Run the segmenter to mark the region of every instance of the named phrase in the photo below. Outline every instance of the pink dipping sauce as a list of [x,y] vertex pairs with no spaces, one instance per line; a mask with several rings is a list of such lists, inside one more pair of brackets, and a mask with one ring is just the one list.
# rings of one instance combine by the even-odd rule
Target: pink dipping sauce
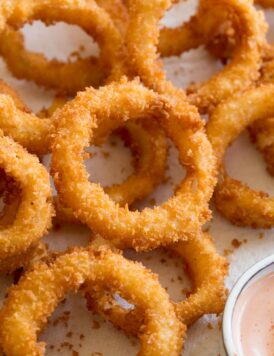
[[237,352],[235,356],[274,356],[274,272],[271,272],[249,283],[241,293],[237,301],[233,314],[232,327],[233,325],[233,339],[235,343]]

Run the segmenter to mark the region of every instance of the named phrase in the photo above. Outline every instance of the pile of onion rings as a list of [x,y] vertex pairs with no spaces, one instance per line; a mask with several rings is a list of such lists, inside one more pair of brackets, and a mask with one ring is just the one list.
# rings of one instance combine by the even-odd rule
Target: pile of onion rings
[[[212,216],[210,201],[212,197],[218,211],[232,223],[244,227],[269,229],[274,226],[274,200],[267,193],[257,191],[228,175],[224,163],[224,156],[227,148],[245,129],[249,130],[251,138],[266,161],[268,172],[274,176],[274,48],[266,39],[267,26],[263,12],[254,6],[273,7],[273,0],[200,0],[193,16],[183,24],[173,28],[160,27],[160,21],[176,0],[39,0],[35,1],[3,0],[0,4],[0,53],[15,78],[31,81],[44,88],[53,90],[56,97],[51,106],[38,113],[32,112],[13,88],[0,78],[0,196],[3,206],[0,216],[0,272],[20,274],[19,283],[10,289],[0,313],[0,347],[7,356],[45,355],[45,344],[36,341],[38,334],[57,305],[70,290],[82,291],[91,310],[101,315],[116,327],[140,339],[141,348],[140,355],[180,355],[188,327],[206,314],[222,314],[226,297],[225,280],[228,270],[227,260],[219,254],[210,233],[203,231]],[[99,55],[65,61],[49,60],[44,55],[27,50],[20,28],[37,20],[49,25],[59,22],[78,26],[99,44]],[[84,161],[90,157],[88,146],[101,146],[111,134],[118,135],[133,155],[133,173],[121,183],[105,187],[91,180]],[[170,255],[175,254],[187,265],[192,288],[185,298],[176,302],[159,283],[158,278],[142,265],[128,260],[123,253],[129,247],[138,252],[160,248]],[[185,89],[176,87],[167,77],[161,62],[162,57],[178,56],[202,45],[224,65],[223,69],[200,84],[194,83]],[[47,246],[42,239],[51,228],[52,220],[62,227],[68,224],[84,224],[93,237],[86,247],[57,252]],[[152,193],[158,198],[157,186],[165,183],[169,142],[179,152],[179,165],[187,171],[169,199],[158,206],[150,196],[143,210],[136,209],[134,203],[142,201]],[[117,293],[134,306],[128,310],[114,297]],[[51,155],[48,171],[44,166],[45,155]],[[57,191],[51,189],[50,174]],[[200,114],[208,114],[207,123]]]

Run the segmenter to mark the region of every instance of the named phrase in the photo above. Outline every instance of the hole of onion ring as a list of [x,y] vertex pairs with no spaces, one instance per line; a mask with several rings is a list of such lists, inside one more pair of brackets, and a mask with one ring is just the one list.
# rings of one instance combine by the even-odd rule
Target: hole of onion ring
[[82,30],[79,26],[67,24],[63,22],[59,22],[54,25],[47,26],[40,21],[35,21],[31,24],[26,24],[22,29],[25,39],[25,43],[26,49],[44,54],[49,60],[56,59],[64,61],[68,59],[73,62],[79,57],[84,58],[91,55],[98,56],[99,48],[92,38]]
[[178,184],[183,180],[186,174],[185,168],[180,164],[178,151],[170,140],[167,140],[168,150],[167,167],[164,180],[149,196],[142,201],[134,204],[131,207],[132,210],[137,210],[142,211],[146,206],[151,208],[155,206],[160,205],[164,202],[168,200],[174,193]]
[[262,156],[256,149],[254,145],[250,141],[248,133],[244,132],[231,146],[226,152],[225,161],[225,166],[229,175],[233,178],[238,180],[244,183],[249,185],[253,189],[263,191],[273,196],[274,194],[274,188],[273,183],[274,179],[267,171],[265,162]]
[[139,343],[137,339],[127,337],[123,332],[118,330],[102,318],[87,310],[86,301],[79,293],[76,295],[71,293],[67,297],[56,309],[50,318],[46,328],[39,338],[39,341],[45,341],[47,345],[46,355],[51,356],[58,354],[62,356],[69,355],[76,355],[78,351],[80,355],[92,355],[96,356],[103,355],[117,355],[122,356],[133,355],[137,354]]
[[108,140],[100,147],[93,146],[88,148],[85,152],[91,153],[91,159],[85,160],[85,164],[88,172],[90,175],[90,179],[92,182],[99,183],[104,187],[122,183],[122,182],[134,172],[133,166],[134,158],[131,153],[129,148],[125,146],[124,142],[115,134],[110,136]]
[[180,56],[175,56],[163,58],[164,67],[166,71],[168,80],[171,80],[174,85],[179,88],[186,88],[193,84],[199,83],[203,82],[207,80],[212,76],[223,68],[223,64],[218,60],[211,55],[202,45],[196,49],[193,49],[189,51],[184,53]]
[[[167,75],[167,78],[177,87],[185,88],[194,83],[199,83],[205,81],[217,72],[221,70],[223,66],[220,61],[215,58],[202,46],[184,53],[180,56],[174,56],[166,58],[162,58]],[[172,6],[169,11],[166,12],[164,17],[161,22],[161,26],[174,27],[180,26],[185,22],[189,20],[191,16],[195,14],[199,0],[192,0],[190,1],[180,1]]]
[[[122,140],[117,135],[111,135],[107,141],[99,147],[93,146],[86,149],[87,156],[91,154],[90,158],[85,160],[86,168],[90,176],[91,182],[100,183],[104,187],[122,183],[128,176],[134,172],[132,161],[134,161],[129,148],[125,146]],[[50,169],[51,154],[42,157],[42,162],[48,170]],[[54,187],[54,195],[56,191]],[[53,188],[53,181],[51,180]]]
[[198,0],[192,0],[190,1],[180,1],[176,4],[175,4],[167,11],[166,12],[163,19],[161,20],[161,24],[167,27],[176,27],[180,25],[184,22],[188,20],[189,20],[189,18],[195,14],[198,4]]

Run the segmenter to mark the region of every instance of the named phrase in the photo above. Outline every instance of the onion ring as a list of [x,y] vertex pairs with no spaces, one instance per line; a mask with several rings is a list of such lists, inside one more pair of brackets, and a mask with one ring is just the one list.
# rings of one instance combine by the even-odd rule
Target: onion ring
[[[225,0],[219,0],[213,1],[205,0],[201,0],[196,15],[190,19],[190,21],[180,27],[174,29],[168,28],[161,31],[159,50],[161,54],[167,56],[178,55],[189,49],[197,47],[202,44],[208,44],[212,40],[221,26],[228,21],[232,22],[232,28],[237,34],[236,48],[233,53],[230,63],[221,71],[202,84],[194,87],[190,87],[188,91],[190,103],[195,104],[203,114],[236,92],[246,89],[258,78],[262,60],[262,50],[266,44],[265,36],[266,30],[266,25],[261,12],[256,11],[251,1]],[[139,52],[138,41],[135,45],[135,37],[133,38],[131,55],[133,56],[132,61],[136,61],[136,67],[140,65],[140,58],[145,52]],[[149,68],[145,81],[150,83],[150,80],[157,80],[152,76],[150,78]],[[133,26],[138,37],[138,29],[143,36],[143,27],[141,32],[133,20]],[[132,33],[133,29],[131,27],[128,34]],[[143,74],[140,69],[140,75],[143,79]],[[143,16],[148,16],[147,10]],[[138,57],[138,64],[135,56]],[[131,16],[141,16],[137,14]],[[142,22],[139,17],[138,21]],[[134,1],[131,3],[139,3]]]
[[[188,270],[194,282],[193,291],[186,299],[178,303],[174,303],[177,316],[184,324],[189,325],[205,314],[217,314],[222,313],[226,297],[224,287],[224,279],[227,273],[227,261],[217,253],[211,238],[207,233],[203,234],[184,242],[180,242],[167,247],[167,251],[172,251],[186,262]],[[91,309],[102,315],[109,320],[116,326],[130,334],[135,336],[143,322],[144,314],[137,308],[128,310],[121,307],[113,297],[113,295],[100,286],[95,285],[88,288],[86,297],[88,306]]]
[[[147,89],[136,81],[132,82],[124,80],[96,90],[91,87],[80,94],[55,115],[58,126],[52,148],[52,175],[62,204],[71,207],[76,217],[91,228],[95,232],[112,241],[122,248],[132,247],[138,250],[145,250],[154,248],[164,243],[165,245],[183,239],[187,239],[189,234],[197,233],[201,226],[210,216],[208,206],[216,180],[215,158],[203,129],[194,129],[189,126],[188,114],[184,110],[184,106],[173,106],[168,97],[161,96]],[[187,169],[187,176],[179,185],[175,195],[162,205],[153,209],[146,208],[141,212],[130,212],[127,207],[121,208],[105,194],[100,185],[88,181],[88,176],[83,161],[83,150],[96,139],[104,137],[123,123],[138,118],[149,119],[157,117],[167,134],[173,141],[178,148],[181,162]]]
[[[243,95],[233,97],[226,102],[218,106],[211,116],[207,126],[207,133],[210,141],[217,156],[219,163],[221,164],[226,149],[241,132],[250,125],[257,120],[263,120],[274,116],[274,107],[272,98],[274,94],[274,85],[263,85],[257,88],[246,91]],[[271,228],[274,224],[274,208],[273,204],[274,200],[265,193],[256,191],[251,189],[246,185],[228,176],[224,168],[222,168],[222,178],[218,185],[214,195],[216,206],[220,213],[236,225],[243,226],[248,226],[256,228]]]
[[82,286],[100,282],[106,286],[122,293],[142,309],[146,316],[146,320],[140,336],[141,348],[139,355],[180,355],[185,328],[178,320],[165,290],[160,285],[156,276],[147,270],[140,264],[134,263],[124,259],[121,255],[108,251],[95,252],[91,249],[78,249],[59,257],[49,266],[45,264],[36,265],[34,270],[24,275],[17,286],[12,287],[2,309],[0,318],[1,322],[0,338],[3,351],[7,354],[17,356],[24,355],[45,355],[45,344],[41,342],[37,343],[37,334],[45,324],[46,320],[58,304],[70,290],[78,291]]
[[[6,17],[6,26],[0,27],[1,31],[1,40],[0,51],[7,63],[9,68],[17,78],[32,80],[38,84],[48,88],[54,88],[73,95],[78,91],[92,85],[98,87],[107,78],[112,75],[125,74],[122,68],[122,62],[123,42],[120,32],[113,23],[108,13],[93,0],[89,1],[54,0],[50,0],[46,2],[38,0],[33,3],[26,5],[19,1],[14,0],[12,4],[12,8]],[[78,59],[77,61],[64,63],[57,60],[47,60],[42,54],[34,53],[25,50],[22,36],[18,31],[14,31],[13,28],[17,28],[28,22],[39,19],[47,24],[55,22],[62,21],[71,24],[78,25],[89,34],[94,36],[101,46],[101,50],[99,59],[93,58]]]
[[1,267],[4,266],[5,260],[26,253],[28,249],[38,243],[41,238],[47,231],[51,224],[51,217],[53,214],[53,210],[51,202],[51,191],[50,187],[49,176],[46,170],[39,162],[37,158],[26,152],[23,148],[8,137],[3,136],[3,133],[0,133],[0,166],[7,174],[15,179],[19,183],[22,190],[22,200],[19,206],[13,223],[1,229],[0,244],[0,253]]

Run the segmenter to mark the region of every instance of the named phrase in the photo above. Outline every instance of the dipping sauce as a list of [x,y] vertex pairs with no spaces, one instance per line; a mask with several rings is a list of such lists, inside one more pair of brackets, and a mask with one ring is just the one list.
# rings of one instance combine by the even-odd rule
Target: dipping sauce
[[237,352],[235,356],[274,356],[274,272],[271,272],[248,283],[248,284],[241,293],[236,303],[233,315],[232,325],[233,327],[233,337],[236,347]]

